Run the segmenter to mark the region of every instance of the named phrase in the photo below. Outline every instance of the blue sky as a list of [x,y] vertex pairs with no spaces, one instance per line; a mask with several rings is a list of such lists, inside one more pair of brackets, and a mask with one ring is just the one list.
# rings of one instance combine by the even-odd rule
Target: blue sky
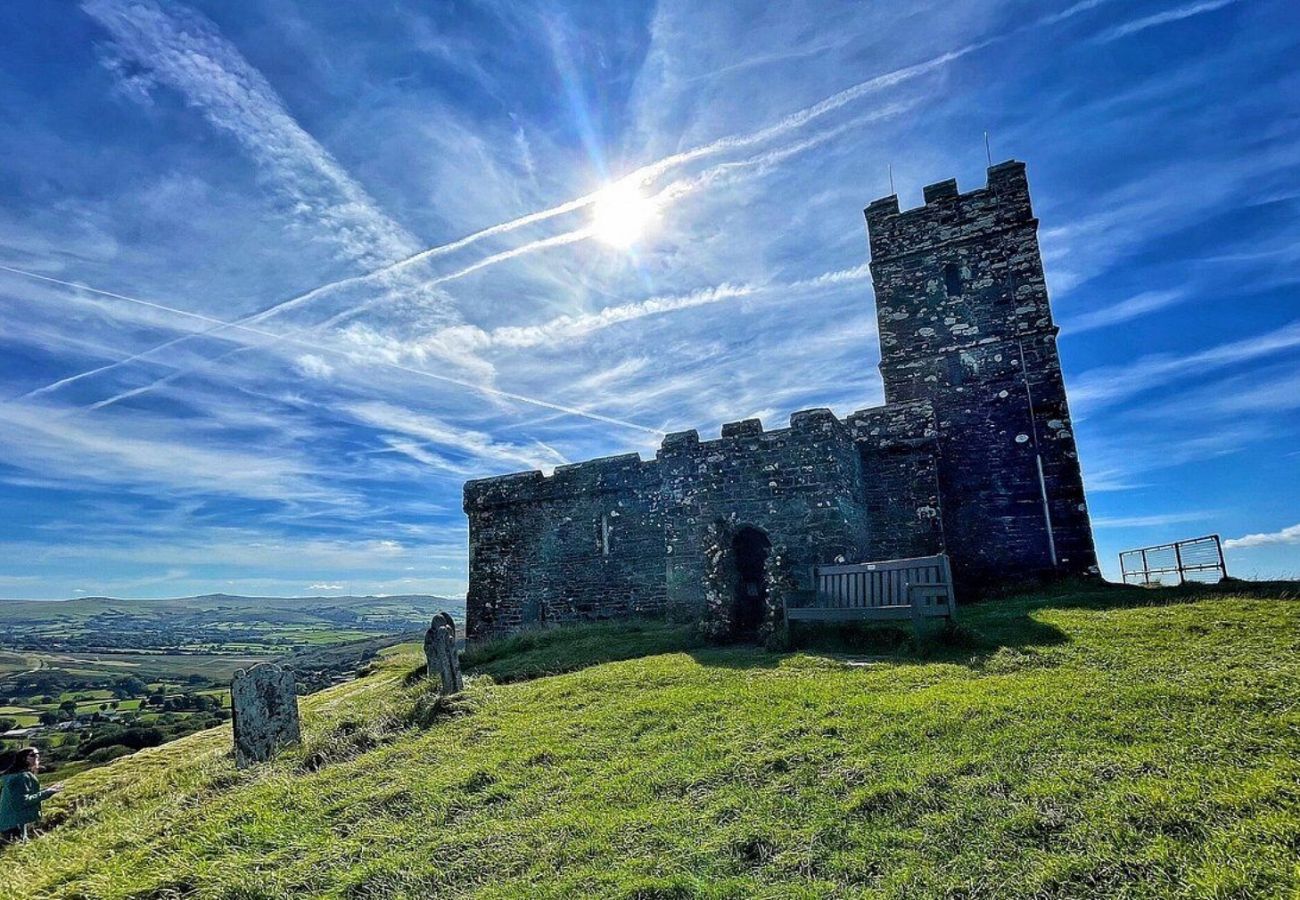
[[[1234,575],[1300,577],[1300,73],[1300,8],[1288,0],[881,3],[842,2],[722,3],[395,2],[384,4],[15,0],[0,7],[0,597],[464,592],[466,532],[459,496],[464,479],[631,451],[652,455],[660,433],[756,416],[779,428],[794,409],[828,405],[841,414],[882,402],[862,207],[889,191],[889,166],[904,207],[919,205],[922,185],[956,176],[963,190],[983,185],[987,129],[994,159],[1027,160],[1100,555],[1110,575],[1120,548],[1219,531]],[[647,230],[629,248],[609,243],[591,200],[607,183],[630,175],[653,204]]]

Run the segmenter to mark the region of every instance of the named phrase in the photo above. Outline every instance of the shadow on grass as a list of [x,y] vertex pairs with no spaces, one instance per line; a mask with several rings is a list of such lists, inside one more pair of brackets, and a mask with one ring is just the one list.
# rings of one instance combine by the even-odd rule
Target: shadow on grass
[[469,674],[486,674],[498,682],[512,682],[575,671],[603,663],[696,649],[704,644],[690,625],[674,625],[659,620],[631,620],[535,628],[467,647],[461,655],[462,668]]
[[487,674],[498,682],[512,682],[582,670],[592,665],[685,651],[703,666],[734,668],[773,668],[794,652],[861,655],[903,664],[940,661],[978,667],[1004,647],[1019,650],[1065,644],[1070,637],[1056,626],[1039,620],[1034,614],[1047,609],[1109,609],[1180,604],[1227,596],[1277,600],[1300,598],[1300,582],[1229,582],[1165,588],[1144,588],[1083,580],[1049,586],[1024,594],[960,606],[955,623],[929,623],[918,636],[907,623],[795,624],[785,651],[773,651],[745,643],[715,645],[702,638],[693,626],[647,619],[570,625],[533,629],[466,648],[461,664],[469,674]]
[[651,619],[628,620],[563,625],[532,629],[468,647],[461,655],[462,667],[467,674],[488,675],[501,684],[576,671],[600,664],[672,653],[687,653],[703,666],[733,668],[769,668],[777,666],[786,653],[766,651],[752,643],[740,642],[717,644],[703,638],[694,624],[677,624]]

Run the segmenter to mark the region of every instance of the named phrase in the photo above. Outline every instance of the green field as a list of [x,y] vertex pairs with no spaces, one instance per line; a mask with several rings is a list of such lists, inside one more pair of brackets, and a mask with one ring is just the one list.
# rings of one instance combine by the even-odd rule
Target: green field
[[28,670],[34,668],[36,664],[29,654],[0,650],[0,676]]
[[151,682],[182,677],[194,674],[216,680],[228,680],[237,669],[244,668],[265,660],[267,655],[240,654],[235,652],[218,654],[178,654],[117,652],[112,653],[76,652],[72,653],[32,653],[44,668],[55,669],[77,676],[134,675]]
[[416,647],[382,655],[368,676],[303,699],[305,744],[263,767],[237,772],[230,761],[228,726],[204,732],[75,776],[49,809],[50,832],[4,852],[0,891],[6,897],[127,898],[414,897],[950,897],[1296,897],[1300,887],[1300,609],[1294,585],[1235,585],[1225,589],[1075,589],[961,609],[961,628],[911,647],[886,634],[836,635],[839,652],[702,646],[687,629],[653,625],[597,626],[529,635],[467,656],[481,671],[455,701],[434,701],[419,676]]

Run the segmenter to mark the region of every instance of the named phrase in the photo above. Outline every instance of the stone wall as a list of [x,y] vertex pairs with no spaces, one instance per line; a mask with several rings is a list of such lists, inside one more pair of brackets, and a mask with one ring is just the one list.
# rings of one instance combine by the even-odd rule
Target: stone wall
[[687,619],[702,616],[707,612],[701,604],[715,580],[704,558],[705,547],[717,546],[730,553],[727,537],[748,526],[761,530],[796,573],[806,573],[811,565],[840,558],[855,558],[864,550],[866,529],[860,462],[849,431],[829,410],[819,409],[794,413],[789,428],[765,431],[757,419],[723,425],[721,438],[702,442],[694,430],[667,436],[657,456],[662,477],[662,503],[668,559],[668,598],[671,608]]
[[703,442],[695,430],[668,435],[652,462],[633,454],[558,468],[550,478],[535,472],[467,482],[464,507],[470,519],[470,589],[467,601],[467,636],[471,641],[551,622],[662,615],[684,622],[715,618],[724,632],[734,580],[731,540],[742,528],[758,528],[771,543],[770,561],[793,585],[809,587],[813,564],[935,552],[939,544],[934,426],[928,403],[860,411],[842,423],[829,409],[795,412],[788,428],[765,431],[757,419],[723,425],[721,437]]
[[467,598],[467,639],[473,640],[545,623],[662,614],[665,594],[663,533],[658,508],[658,465],[631,454],[560,467],[548,478],[538,472],[467,482],[464,509],[470,518],[469,591]]
[[943,552],[943,542],[938,475],[938,433],[932,405],[925,400],[888,405],[854,412],[845,421],[859,452],[867,530],[864,551],[859,561],[908,558]]
[[[1011,162],[989,168],[988,187],[961,194],[952,180],[926,187],[924,207],[900,213],[896,196],[874,202],[866,209],[882,348],[881,370],[888,404],[928,399],[933,408],[938,438],[944,538],[959,586],[970,596],[988,588],[1036,578],[1096,572],[1096,561],[1051,315],[1023,163]],[[1051,529],[1044,508],[1045,486]]]

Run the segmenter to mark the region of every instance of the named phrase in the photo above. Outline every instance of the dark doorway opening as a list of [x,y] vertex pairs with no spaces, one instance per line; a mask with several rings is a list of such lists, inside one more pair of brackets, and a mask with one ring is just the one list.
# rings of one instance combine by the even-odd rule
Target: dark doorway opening
[[770,539],[762,530],[751,527],[744,527],[733,537],[732,546],[737,572],[736,592],[733,622],[737,636],[754,635],[765,617],[768,589],[766,571],[766,563],[771,547]]

